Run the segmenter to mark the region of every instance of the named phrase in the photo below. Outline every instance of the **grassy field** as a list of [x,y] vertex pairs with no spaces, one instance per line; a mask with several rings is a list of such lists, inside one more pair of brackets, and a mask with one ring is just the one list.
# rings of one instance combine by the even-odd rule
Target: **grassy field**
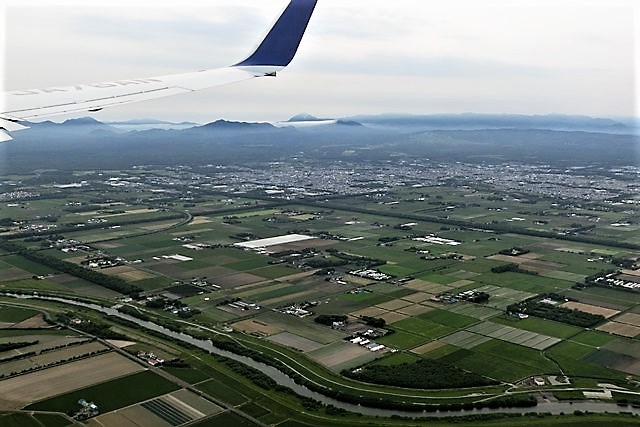
[[[355,196],[322,202],[308,198],[303,205],[277,200],[280,205],[262,206],[266,201],[239,197],[231,204],[228,194],[203,194],[195,206],[178,199],[170,209],[196,213],[191,223],[163,231],[180,220],[161,220],[157,205],[136,200],[137,196],[116,190],[109,194],[116,204],[95,207],[95,212],[74,213],[64,199],[35,200],[18,207],[0,207],[8,216],[29,221],[53,211],[62,222],[82,222],[95,217],[106,217],[111,225],[120,220],[149,220],[115,229],[74,230],[64,236],[84,242],[102,241],[93,245],[104,253],[142,262],[98,271],[125,279],[154,296],[175,285],[183,302],[202,312],[185,321],[220,330],[223,324],[248,325],[247,332],[259,335],[261,326],[271,335],[285,331],[275,342],[236,332],[231,335],[245,346],[288,360],[316,380],[323,381],[318,372],[330,376],[333,386],[341,387],[340,369],[369,363],[391,365],[431,358],[510,383],[533,375],[558,374],[557,362],[575,383],[622,380],[627,373],[620,367],[624,357],[637,360],[635,341],[535,317],[519,320],[504,313],[509,304],[552,291],[590,305],[640,312],[640,295],[603,288],[571,289],[583,277],[611,267],[607,255],[624,256],[631,253],[621,248],[512,233],[487,233],[475,228],[403,217],[410,214],[439,216],[482,223],[549,231],[576,223],[591,225],[583,216],[570,217],[571,209],[554,206],[555,201],[541,196],[534,205],[519,201],[521,195],[508,195],[488,188],[480,192],[458,186],[440,185],[420,188],[400,186],[377,198]],[[372,421],[353,417],[340,421],[291,414],[291,408],[301,409],[296,397],[258,390],[245,380],[198,367],[166,370],[217,398],[236,406],[267,424],[306,425],[357,425]],[[0,253],[0,289],[21,289],[98,298],[111,305],[122,295],[68,274],[56,274],[41,281],[30,277],[56,272],[19,256]],[[79,396],[86,399],[109,398],[99,404],[105,411],[146,397],[128,395],[125,389],[148,390],[150,398],[173,385],[146,373],[117,379],[35,404],[73,411]],[[306,244],[284,245],[276,249],[293,255],[289,258],[266,255],[230,246],[246,237],[263,238],[295,232],[334,235],[333,239],[308,242],[316,260],[336,261],[342,259],[331,248],[354,258],[313,276],[301,277],[317,270],[305,266],[300,253]],[[354,317],[368,314],[385,319],[393,333],[375,341],[400,351],[377,355],[343,340],[360,327],[369,328]],[[589,236],[610,236],[633,243],[638,229],[618,230],[607,224],[626,219],[620,211],[586,207],[582,210],[602,219]],[[490,268],[505,264],[510,258],[495,257],[499,251],[518,246],[531,251],[514,260],[539,275],[515,272],[495,273]],[[440,304],[431,299],[442,292],[456,293],[468,290],[483,290],[491,296],[486,304],[463,302]],[[312,322],[317,314],[353,314],[342,331]],[[313,301],[313,315],[302,319],[274,311],[285,305]],[[222,300],[236,297],[263,306],[260,310],[235,311],[217,306]],[[355,269],[371,267],[377,270],[409,281],[366,279],[348,273]],[[0,307],[0,323],[21,322],[35,311]],[[222,287],[199,295],[200,290],[175,283],[204,277]],[[417,241],[413,238],[430,234],[461,242],[454,246]],[[232,414],[226,413],[195,425],[243,423]],[[69,254],[49,248],[42,253],[79,262],[86,254]],[[543,352],[535,349],[538,334],[553,338]],[[190,256],[194,260],[183,262],[155,258],[173,254]],[[182,246],[186,243],[206,243],[216,247],[196,250]],[[93,197],[79,191],[75,196],[86,204]],[[381,392],[380,387],[364,384],[367,394]],[[505,420],[486,420],[485,425],[509,425]],[[42,241],[19,242],[38,250]],[[544,417],[544,425],[555,425],[555,417]],[[158,309],[154,313],[172,319],[172,314]],[[384,419],[383,423],[403,425],[404,421]],[[174,174],[169,169],[155,172],[164,177]],[[521,419],[517,424],[532,425],[535,420]],[[215,212],[220,209],[243,209],[239,212]],[[424,260],[425,252],[440,259]],[[17,336],[0,330],[0,336]],[[144,197],[158,196],[147,191]],[[542,218],[546,224],[533,224]]]
[[4,427],[63,427],[72,425],[72,422],[60,415],[50,414],[39,414],[17,413],[4,413],[0,412],[0,425]]
[[104,413],[174,391],[181,387],[149,371],[138,373],[106,382],[41,401],[28,406],[28,410],[50,411],[68,413],[76,411],[79,407],[77,401],[81,399],[94,402],[100,409]]
[[38,313],[37,311],[23,308],[9,306],[0,304],[0,322],[17,323],[32,317]]

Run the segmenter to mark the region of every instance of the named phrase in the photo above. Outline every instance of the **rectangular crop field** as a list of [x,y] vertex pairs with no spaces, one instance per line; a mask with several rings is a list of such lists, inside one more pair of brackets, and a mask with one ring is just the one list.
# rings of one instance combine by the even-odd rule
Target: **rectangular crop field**
[[439,339],[440,342],[449,344],[466,349],[471,349],[487,341],[491,340],[491,338],[471,332],[462,330],[450,335],[444,337]]
[[317,342],[294,334],[285,331],[275,335],[270,336],[268,339],[271,341],[306,352],[314,350],[319,348],[323,346],[323,344]]
[[482,320],[492,317],[501,313],[501,311],[490,307],[483,306],[478,304],[474,304],[466,302],[456,302],[458,303],[443,306],[442,308],[452,312],[460,314]]
[[640,335],[640,327],[622,323],[615,322],[611,321],[599,326],[596,329],[600,331],[608,332],[613,334],[632,338],[633,337]]
[[[110,352],[90,358],[23,375],[0,381],[0,400],[5,407],[19,408],[26,404],[79,388],[110,380],[116,377],[129,374],[143,370],[141,366],[114,352]],[[75,404],[82,396],[74,400]],[[62,412],[66,412],[65,408]]]
[[143,371],[135,374],[122,377],[67,393],[28,406],[28,409],[61,412],[68,412],[78,407],[78,400],[83,399],[94,402],[102,412],[107,412],[177,390],[179,386],[150,371]]
[[581,303],[579,302],[571,301],[563,304],[560,306],[567,308],[598,315],[601,315],[607,318],[611,317],[619,313],[619,311],[595,305]]

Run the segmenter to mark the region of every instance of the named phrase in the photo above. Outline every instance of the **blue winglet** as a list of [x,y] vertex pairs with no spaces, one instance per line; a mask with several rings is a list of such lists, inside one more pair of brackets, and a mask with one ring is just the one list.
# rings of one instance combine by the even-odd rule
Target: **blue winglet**
[[287,66],[293,58],[297,50],[312,13],[318,0],[291,0],[289,4],[257,49],[246,59],[233,66]]

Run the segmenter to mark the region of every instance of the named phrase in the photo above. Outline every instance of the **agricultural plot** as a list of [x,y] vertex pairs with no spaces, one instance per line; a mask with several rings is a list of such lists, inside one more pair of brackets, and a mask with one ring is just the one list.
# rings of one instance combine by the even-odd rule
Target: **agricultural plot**
[[[46,275],[51,274],[56,272],[52,269],[24,258],[18,255],[9,255],[1,257],[3,262],[23,271],[25,271],[29,274],[29,278],[32,275]],[[3,271],[5,272],[9,270],[16,272],[16,270],[10,269],[4,269],[0,271],[0,278],[2,277]]]
[[[46,280],[39,281],[40,283],[45,282],[51,282],[55,284],[57,290],[71,292],[84,296],[99,298],[114,299],[122,296],[122,294],[109,289],[75,277],[65,273],[66,274],[59,274]],[[36,286],[40,286],[38,283]]]
[[44,314],[36,314],[36,315],[28,318],[22,321],[9,326],[14,329],[31,329],[48,328],[52,326],[44,320]]
[[556,368],[551,363],[543,359],[536,350],[533,354],[520,351],[517,349],[533,351],[524,347],[520,347],[503,341],[491,340],[475,346],[472,350],[462,349],[452,352],[446,352],[444,356],[437,359],[442,362],[451,364],[475,373],[499,380],[512,382],[530,376],[534,373],[556,373]]
[[71,336],[66,336],[58,331],[52,330],[52,334],[44,334],[39,331],[12,331],[17,335],[4,337],[0,338],[0,343],[6,343],[19,341],[22,342],[35,342],[35,344],[25,347],[0,353],[0,359],[21,354],[28,352],[33,352],[38,353],[44,350],[75,344],[87,341],[87,337]]
[[[421,345],[430,340],[427,329],[425,329],[423,334],[412,333],[407,330],[397,330],[394,334],[383,337],[375,341],[381,344],[403,350],[412,348]],[[413,318],[404,320],[406,321],[416,322]]]
[[492,285],[486,285],[481,287],[473,289],[475,291],[488,293],[490,296],[489,300],[486,304],[487,306],[503,310],[510,305],[532,297],[536,295],[535,293],[526,292]]
[[544,335],[491,322],[483,322],[483,323],[467,328],[467,331],[497,339],[526,347],[532,348],[538,350],[543,350],[561,341],[561,339]]
[[294,348],[303,352],[309,352],[317,349],[323,346],[323,344],[317,342],[294,334],[285,331],[271,336],[267,340],[283,345]]
[[393,324],[409,317],[408,315],[400,313],[400,312],[389,311],[379,316],[380,318],[384,319],[387,324]]
[[338,341],[313,351],[306,353],[310,358],[327,367],[337,372],[364,364],[384,355],[385,353],[381,351],[376,352],[372,352],[361,346],[343,341]]
[[27,271],[11,265],[4,262],[0,261],[0,282],[11,281],[30,278],[33,275]]
[[454,313],[460,314],[482,320],[484,320],[502,313],[502,311],[492,308],[477,304],[474,304],[466,302],[457,302],[457,303],[444,306],[442,308]]
[[479,273],[463,270],[459,270],[451,273],[448,273],[448,275],[454,278],[461,280],[468,280],[473,278],[479,275]]
[[[44,367],[71,359],[77,357],[106,350],[107,346],[95,341],[43,353],[29,357],[5,362],[0,361],[0,376],[5,376],[15,372],[19,373],[37,367]],[[31,351],[29,347],[18,350],[23,353]]]
[[401,298],[405,300],[414,303],[421,303],[421,302],[429,300],[433,295],[433,294],[422,292],[414,292]]
[[430,311],[434,310],[434,308],[429,306],[418,304],[414,304],[395,310],[399,313],[409,316],[417,316]]
[[87,423],[88,426],[93,427],[114,426],[123,427],[169,427],[172,425],[152,412],[139,405],[135,405],[104,414],[91,419]]
[[180,387],[166,379],[148,370],[118,377],[112,376],[110,380],[86,387],[77,387],[73,391],[44,400],[28,406],[29,410],[39,410],[61,412],[73,411],[77,408],[79,399],[83,399],[94,402],[99,407],[101,412],[105,413],[178,390]]
[[[486,336],[480,335],[466,330],[462,330],[441,338],[438,340],[442,343],[445,343],[469,350],[487,341],[491,340],[491,338]],[[426,351],[432,350],[431,348]]]
[[284,330],[276,326],[254,319],[247,319],[232,324],[231,326],[236,329],[248,334],[262,336],[270,336],[275,334],[279,334]]
[[419,319],[437,323],[445,326],[454,328],[456,329],[464,327],[477,322],[476,319],[465,315],[453,313],[449,311],[437,309],[438,310],[432,310],[422,315],[418,316]]
[[566,338],[577,334],[584,329],[577,327],[558,322],[546,320],[544,319],[531,316],[525,319],[520,319],[516,317],[504,315],[492,317],[491,322],[498,323],[541,334],[561,338]]
[[605,349],[601,349],[587,355],[588,356],[583,359],[588,362],[597,364],[607,368],[612,369],[634,375],[640,375],[640,359],[627,354],[612,351]]
[[613,316],[619,313],[619,310],[615,310],[595,305],[588,304],[572,301],[568,301],[560,306],[571,309],[589,313],[602,316],[608,318]]
[[130,281],[136,281],[154,278],[156,276],[152,274],[135,268],[130,266],[118,266],[105,269],[102,272],[106,274],[114,275],[125,280]]
[[358,310],[350,313],[352,316],[357,317],[361,317],[365,316],[370,317],[379,317],[389,312],[386,310],[377,306],[371,306],[373,307],[368,307],[364,309]]
[[204,417],[220,413],[223,409],[217,405],[188,390],[182,389],[149,401],[145,402],[140,405],[170,424],[174,426],[200,419]]
[[38,312],[28,309],[17,307],[0,305],[0,322],[5,323],[9,325],[13,325],[21,322],[35,316]]
[[395,310],[409,306],[411,303],[406,301],[403,299],[397,299],[389,301],[376,305],[380,308],[388,311]]
[[624,323],[619,323],[614,321],[610,321],[595,328],[600,331],[611,333],[616,335],[628,337],[635,337],[640,335],[640,327]]
[[414,279],[407,283],[404,287],[410,289],[417,291],[424,292],[431,294],[436,294],[448,291],[452,288],[442,284],[418,279]]
[[562,280],[569,282],[574,282],[579,283],[583,281],[587,275],[558,270],[553,270],[541,274],[542,276],[555,279]]
[[293,316],[277,312],[264,312],[253,318],[254,321],[262,322],[270,327],[279,329],[273,334],[285,331],[324,344],[342,340],[346,334],[330,328],[326,326],[315,323],[309,318],[303,319]]
[[0,405],[9,408],[19,408],[29,403],[45,399],[58,394],[85,387],[121,376],[144,370],[140,365],[116,353],[108,353],[35,372],[26,374],[0,381]]
[[616,322],[621,323],[627,324],[640,327],[640,314],[631,312],[629,313],[625,313],[613,319],[612,320]]

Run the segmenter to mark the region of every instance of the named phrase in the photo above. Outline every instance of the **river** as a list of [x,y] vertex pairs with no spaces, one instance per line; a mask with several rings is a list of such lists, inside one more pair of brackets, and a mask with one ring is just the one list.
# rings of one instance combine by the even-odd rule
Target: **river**
[[21,299],[35,299],[48,300],[87,308],[120,318],[137,324],[144,328],[158,332],[166,336],[189,344],[214,354],[238,361],[258,370],[271,378],[279,384],[290,388],[297,394],[352,412],[370,416],[390,417],[397,416],[417,418],[462,416],[482,414],[509,413],[522,413],[526,412],[535,413],[568,414],[578,410],[583,412],[614,413],[624,412],[640,415],[640,408],[629,407],[622,407],[610,402],[579,401],[575,402],[541,402],[537,406],[529,408],[486,408],[455,411],[419,412],[377,408],[353,404],[340,401],[309,389],[302,385],[295,383],[293,379],[277,369],[247,357],[216,348],[210,340],[197,339],[187,334],[175,332],[152,322],[142,320],[120,312],[115,309],[93,304],[63,298],[34,295],[5,294],[3,295]]

